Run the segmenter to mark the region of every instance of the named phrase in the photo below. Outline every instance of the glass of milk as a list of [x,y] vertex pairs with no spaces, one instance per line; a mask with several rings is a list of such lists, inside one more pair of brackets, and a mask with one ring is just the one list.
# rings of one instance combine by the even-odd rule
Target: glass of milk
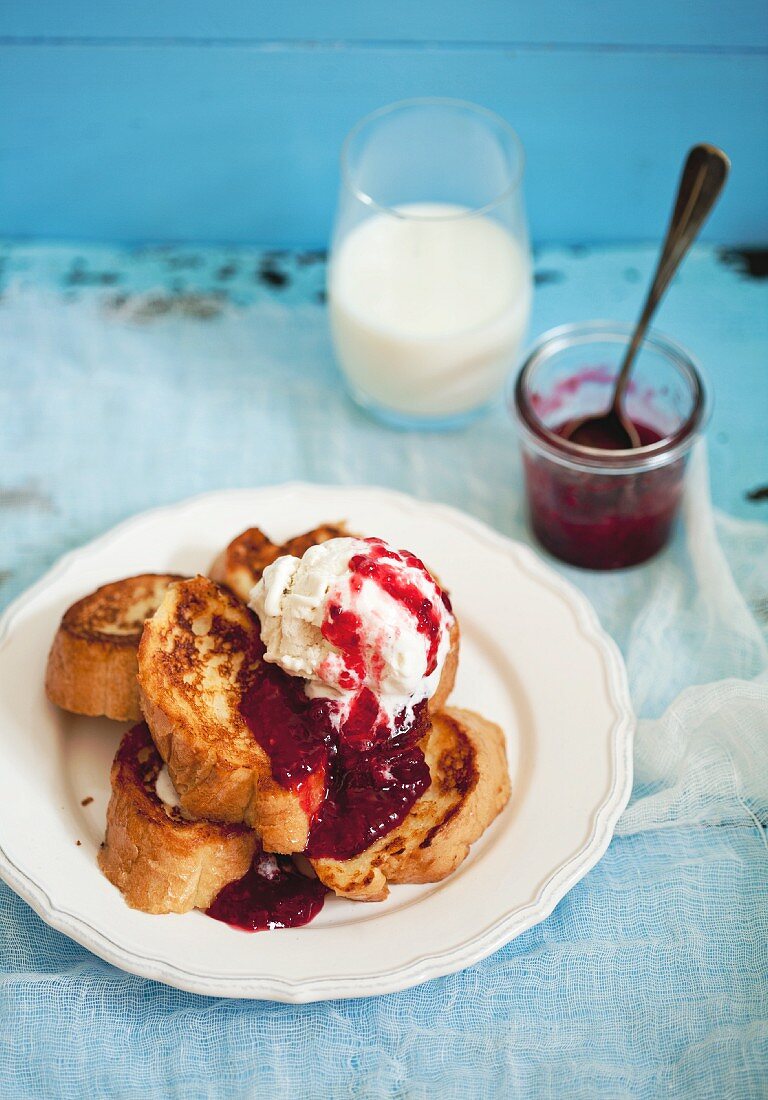
[[342,183],[328,269],[328,298],[332,333],[337,359],[357,402],[379,418],[398,427],[425,429],[460,426],[496,399],[511,368],[516,364],[529,319],[532,292],[531,263],[522,193],[523,151],[517,135],[501,118],[484,108],[455,99],[410,99],[376,111],[359,122],[346,139],[341,156]]

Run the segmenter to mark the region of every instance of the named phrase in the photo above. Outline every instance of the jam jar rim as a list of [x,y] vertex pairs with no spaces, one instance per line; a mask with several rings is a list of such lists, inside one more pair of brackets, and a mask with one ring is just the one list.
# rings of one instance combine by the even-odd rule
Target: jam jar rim
[[632,473],[652,469],[675,461],[690,449],[709,418],[709,397],[700,366],[680,344],[656,330],[650,329],[642,342],[651,346],[680,370],[691,385],[693,401],[691,413],[673,434],[643,447],[611,451],[582,445],[565,439],[553,432],[539,419],[528,400],[524,390],[526,379],[540,361],[572,345],[585,344],[615,337],[629,341],[635,326],[630,323],[599,319],[562,325],[548,330],[536,341],[508,388],[508,406],[524,436],[527,444],[560,464],[592,469],[609,475]]

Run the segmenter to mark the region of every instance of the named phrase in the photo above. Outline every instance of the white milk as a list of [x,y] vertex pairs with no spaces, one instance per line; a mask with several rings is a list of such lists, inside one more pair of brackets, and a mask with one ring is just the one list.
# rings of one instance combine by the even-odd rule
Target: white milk
[[332,255],[329,276],[330,318],[338,359],[357,395],[397,413],[428,417],[448,417],[476,408],[492,398],[515,363],[528,322],[531,298],[531,276],[527,255],[502,225],[484,216],[449,217],[463,212],[463,207],[425,202],[397,208],[400,213],[419,216],[404,218],[378,213],[358,225],[342,240]]

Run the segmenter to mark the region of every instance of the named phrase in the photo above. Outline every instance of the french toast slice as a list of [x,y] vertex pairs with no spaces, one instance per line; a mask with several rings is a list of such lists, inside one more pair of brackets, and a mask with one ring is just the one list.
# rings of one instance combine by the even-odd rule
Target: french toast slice
[[195,908],[206,909],[225,886],[245,875],[258,847],[258,838],[253,831],[242,825],[225,825],[186,820],[178,809],[161,801],[156,792],[156,782],[163,764],[145,723],[139,723],[124,735],[111,769],[112,794],[108,808],[106,835],[98,856],[98,863],[105,876],[120,890],[129,906],[150,913],[183,913]]
[[[244,602],[248,602],[251,590],[261,577],[263,571],[279,557],[288,554],[301,558],[311,546],[336,538],[349,536],[350,532],[341,523],[321,525],[280,545],[275,544],[257,527],[247,529],[234,539],[216,558],[209,571],[210,578],[227,587]],[[450,638],[450,646],[436,691],[430,702],[430,712],[438,711],[444,707],[454,687],[458,666],[460,647],[460,631],[458,620],[454,617]]]
[[468,710],[451,708],[431,715],[433,729],[421,744],[431,773],[431,785],[414,805],[401,824],[357,856],[343,861],[317,857],[310,861],[319,879],[339,896],[361,901],[382,901],[388,894],[389,884],[436,882],[450,875],[466,858],[471,844],[477,840],[506,804],[511,793],[503,732],[497,725]]
[[173,574],[142,574],[105,585],[73,604],[64,615],[53,641],[48,660],[45,682],[46,693],[50,701],[66,710],[89,716],[103,716],[122,721],[137,721],[141,717],[137,680],[137,652],[145,619],[153,615],[170,584],[182,578]]
[[232,540],[213,562],[208,575],[217,582],[226,586],[245,603],[249,601],[250,592],[260,578],[265,568],[280,556],[287,554],[300,557],[312,546],[334,538],[343,537],[349,534],[342,524],[324,524],[293,538],[281,545],[275,544],[257,527],[249,528]]
[[246,606],[230,592],[202,575],[170,586],[154,617],[145,624],[138,655],[141,706],[157,748],[166,764],[184,810],[195,818],[246,824],[257,830],[266,851],[280,853],[300,852],[306,846],[310,818],[325,791],[324,769],[312,772],[296,790],[281,785],[273,778],[270,758],[251,733],[240,708],[254,674],[261,664],[258,620]]

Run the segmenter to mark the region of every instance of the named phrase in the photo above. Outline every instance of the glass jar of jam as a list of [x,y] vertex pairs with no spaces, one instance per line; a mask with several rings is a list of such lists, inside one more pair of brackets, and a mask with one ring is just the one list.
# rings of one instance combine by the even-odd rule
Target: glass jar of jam
[[571,420],[601,413],[610,406],[613,386],[632,332],[630,324],[596,321],[553,329],[538,342],[520,371],[509,398],[521,442],[530,525],[543,548],[565,562],[585,568],[605,570],[623,568],[648,560],[668,542],[681,502],[687,456],[706,419],[706,396],[700,374],[690,356],[679,345],[657,333],[648,334],[638,354],[625,400],[625,411],[637,428],[642,446],[630,449],[612,449],[610,439],[593,436],[588,445],[567,440],[561,434]]

